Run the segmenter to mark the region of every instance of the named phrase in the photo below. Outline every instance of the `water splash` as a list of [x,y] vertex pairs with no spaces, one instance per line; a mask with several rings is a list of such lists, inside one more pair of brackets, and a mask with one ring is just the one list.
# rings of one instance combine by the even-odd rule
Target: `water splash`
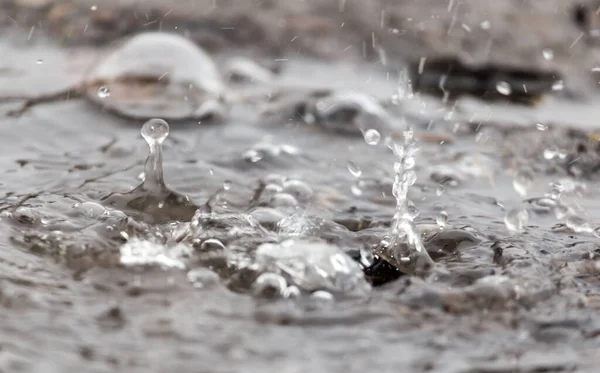
[[414,132],[408,128],[404,133],[404,145],[392,143],[390,147],[397,158],[394,165],[395,177],[392,191],[396,201],[396,211],[393,220],[389,243],[384,240],[375,251],[380,256],[403,272],[408,273],[421,272],[428,269],[433,265],[433,261],[425,249],[418,231],[413,221],[418,213],[415,206],[407,197],[409,188],[416,182],[417,176],[413,169],[415,165],[415,155],[420,149],[414,138]]
[[102,202],[125,212],[130,216],[137,218],[148,223],[165,223],[175,221],[190,221],[198,207],[187,196],[171,191],[165,184],[163,173],[162,154],[163,154],[162,145],[169,133],[169,125],[165,120],[155,118],[145,122],[140,133],[149,146],[149,153],[144,166],[144,178],[141,184],[128,193],[113,193],[104,198]]

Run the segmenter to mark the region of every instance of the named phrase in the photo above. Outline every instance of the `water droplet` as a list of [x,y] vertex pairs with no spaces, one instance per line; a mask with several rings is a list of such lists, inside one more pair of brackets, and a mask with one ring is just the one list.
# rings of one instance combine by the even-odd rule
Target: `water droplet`
[[362,191],[357,185],[352,185],[351,187],[351,191],[353,195],[357,196],[361,196],[363,192]]
[[525,169],[527,170],[520,170],[515,176],[513,180],[513,188],[521,197],[525,197],[533,185],[535,176],[531,170]]
[[287,282],[281,275],[274,273],[267,272],[262,274],[256,279],[252,285],[252,291],[255,296],[266,297],[271,298],[279,296],[283,294],[283,292],[287,287]]
[[105,86],[100,86],[97,91],[97,95],[98,97],[103,99],[106,98],[110,96],[110,92],[109,88]]
[[438,226],[442,229],[443,229],[447,226],[448,220],[448,215],[446,211],[440,211],[436,217],[436,222]]
[[365,131],[364,136],[365,142],[369,145],[374,145],[372,146],[379,144],[381,137],[380,133],[377,130],[373,129],[369,129]]
[[546,131],[548,128],[545,124],[541,123],[537,123],[536,125],[536,129],[540,131]]
[[576,216],[571,216],[567,219],[566,223],[567,227],[577,233],[592,232],[593,230],[590,224],[584,219],[580,217]]
[[558,220],[562,220],[564,218],[571,212],[569,207],[563,204],[557,204],[557,205],[553,210],[555,215]]
[[437,196],[441,196],[445,193],[446,189],[447,188],[443,185],[438,185],[437,189],[436,190],[436,194]]
[[360,177],[362,175],[362,171],[359,167],[358,165],[351,161],[349,161],[347,165],[348,169],[352,175],[356,177]]
[[480,27],[484,30],[486,30],[490,29],[491,25],[489,21],[486,20],[486,21],[481,22]]
[[593,231],[594,235],[598,238],[600,238],[600,226],[596,227]]
[[93,5],[90,7],[91,11],[96,11],[98,7],[96,6],[98,5]]
[[502,81],[501,81],[497,83],[496,88],[499,93],[506,96],[510,95],[512,92],[511,85],[510,87],[509,83]]
[[524,209],[512,209],[507,212],[504,219],[504,222],[508,230],[512,232],[521,232],[523,229],[525,224],[527,224],[529,217],[529,213]]
[[43,60],[42,59],[38,59],[36,62],[36,64],[40,65],[43,64]]
[[151,119],[144,124],[142,128],[141,133],[145,140],[149,145],[158,144],[162,144],[167,137],[169,133],[169,126],[167,122],[161,119]]
[[551,160],[558,156],[558,151],[555,149],[545,149],[543,153],[543,155],[544,159],[549,160]]
[[564,81],[562,80],[558,80],[553,83],[552,88],[553,91],[560,91],[564,89]]
[[552,49],[546,48],[542,50],[542,52],[544,59],[548,60],[552,60],[554,57],[554,53]]
[[231,189],[232,183],[231,181],[227,180],[225,181],[224,181],[223,185],[223,189],[227,191]]

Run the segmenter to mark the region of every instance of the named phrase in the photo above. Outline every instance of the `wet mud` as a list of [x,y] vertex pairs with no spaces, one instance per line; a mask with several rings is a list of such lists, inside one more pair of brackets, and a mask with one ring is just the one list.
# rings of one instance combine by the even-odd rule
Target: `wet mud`
[[[2,139],[0,173],[0,372],[367,372],[595,372],[600,362],[600,229],[600,151],[592,67],[595,63],[593,2],[550,1],[478,2],[473,1],[325,2],[117,2],[1,0],[4,39],[0,47],[0,128]],[[81,95],[91,69],[134,34],[158,30],[188,35],[220,69],[208,78],[222,81],[228,98],[226,118],[216,122],[185,116],[169,123],[117,114],[127,98],[109,80]],[[182,84],[159,76],[162,90],[143,90],[136,100],[157,99],[170,110],[175,103],[160,95]],[[186,105],[201,106],[205,97],[185,96]],[[132,75],[130,71],[116,80],[128,90]],[[420,259],[430,265],[418,272],[411,266]],[[175,64],[172,71],[183,73],[185,65]],[[101,104],[112,97],[112,109]]]

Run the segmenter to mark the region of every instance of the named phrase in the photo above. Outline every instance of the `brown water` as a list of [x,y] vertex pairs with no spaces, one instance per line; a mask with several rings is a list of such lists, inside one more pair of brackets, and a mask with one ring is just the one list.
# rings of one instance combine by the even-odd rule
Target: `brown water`
[[[262,120],[255,105],[236,105],[231,119],[222,125],[190,123],[172,124],[163,146],[164,176],[169,189],[188,196],[191,202],[202,207],[209,199],[212,215],[196,216],[199,228],[189,233],[189,220],[196,209],[168,196],[165,190],[122,196],[141,184],[148,147],[140,135],[141,124],[118,119],[79,99],[37,106],[19,118],[0,118],[2,145],[0,273],[0,372],[167,372],[390,372],[595,372],[600,344],[600,270],[598,238],[578,219],[557,218],[554,211],[521,200],[542,197],[553,190],[548,183],[561,181],[564,190],[559,200],[593,229],[600,224],[597,146],[582,133],[565,129],[569,126],[591,129],[595,106],[552,99],[533,109],[466,101],[454,108],[418,95],[404,100],[390,110],[399,129],[405,119],[418,132],[451,135],[455,141],[422,141],[416,160],[417,181],[408,194],[420,212],[416,220],[426,247],[437,264],[425,277],[411,276],[356,294],[310,295],[310,291],[297,298],[267,298],[255,295],[256,251],[261,244],[322,238],[346,253],[367,253],[386,236],[397,204],[392,192],[394,156],[382,141],[376,146],[368,145],[361,135],[340,134],[317,126],[282,119],[273,123]],[[98,51],[58,49],[47,42],[19,46],[24,34],[0,45],[3,65],[1,95],[16,95],[55,91],[78,80]],[[275,87],[336,88],[390,98],[402,82],[400,70],[378,65],[353,66],[289,59]],[[510,232],[504,222],[507,210],[528,205],[529,219],[521,232]],[[256,189],[285,179],[289,194],[267,192],[257,199]],[[518,169],[518,187],[529,186],[524,198],[512,186]],[[580,231],[553,229],[558,222]],[[218,239],[221,244],[200,245],[208,239]],[[530,167],[534,176],[530,183],[525,175]],[[6,112],[17,104],[0,105]],[[138,265],[140,260],[160,265]]]

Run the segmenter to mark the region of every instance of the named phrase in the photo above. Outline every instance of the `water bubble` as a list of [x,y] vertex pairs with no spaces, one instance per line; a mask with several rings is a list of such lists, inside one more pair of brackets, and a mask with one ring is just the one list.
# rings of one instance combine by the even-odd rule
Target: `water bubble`
[[43,64],[43,60],[42,59],[38,59],[36,62],[36,64],[40,65]]
[[536,125],[536,129],[540,131],[546,131],[548,128],[545,124],[541,123],[537,123]]
[[512,232],[521,232],[527,223],[529,218],[529,214],[526,209],[512,209],[507,212],[504,219],[504,222],[508,230]]
[[276,297],[282,295],[284,291],[287,287],[287,282],[281,275],[274,273],[267,272],[262,274],[256,279],[252,285],[252,292],[255,296],[271,298]]
[[292,285],[283,290],[282,295],[284,298],[291,299],[296,299],[300,298],[301,294],[301,290],[296,286]]
[[109,88],[105,86],[102,86],[97,89],[97,93],[96,91],[98,97],[103,99],[108,97],[110,96],[110,92]]
[[513,180],[513,188],[521,197],[525,197],[533,185],[534,183],[534,175],[532,171],[528,169],[520,170],[515,176]]
[[380,133],[377,130],[373,129],[369,129],[365,131],[364,136],[365,142],[369,145],[374,145],[372,146],[379,144],[381,137]]
[[436,222],[438,226],[442,229],[443,229],[447,226],[448,220],[448,215],[446,211],[440,211],[436,217]]
[[321,290],[318,290],[310,294],[310,299],[315,302],[317,306],[324,306],[329,304],[334,301],[334,296],[329,292]]
[[508,82],[502,81],[501,81],[497,83],[496,88],[499,93],[506,96],[510,95],[512,93],[512,89]]
[[154,144],[162,144],[167,137],[169,133],[169,126],[167,122],[161,119],[156,118],[147,121],[142,128],[141,133],[147,143],[152,146]]
[[552,60],[554,57],[554,53],[552,49],[546,48],[542,50],[542,52],[544,59],[548,60]]
[[349,161],[347,165],[348,169],[352,175],[356,177],[360,177],[362,175],[362,171],[359,167],[358,165],[351,161]]
[[577,233],[592,232],[593,230],[589,222],[588,222],[584,219],[578,216],[569,216],[571,217],[567,218],[566,225],[569,228],[573,231]]
[[564,81],[562,80],[558,80],[553,83],[552,88],[553,91],[560,91],[564,89]]

